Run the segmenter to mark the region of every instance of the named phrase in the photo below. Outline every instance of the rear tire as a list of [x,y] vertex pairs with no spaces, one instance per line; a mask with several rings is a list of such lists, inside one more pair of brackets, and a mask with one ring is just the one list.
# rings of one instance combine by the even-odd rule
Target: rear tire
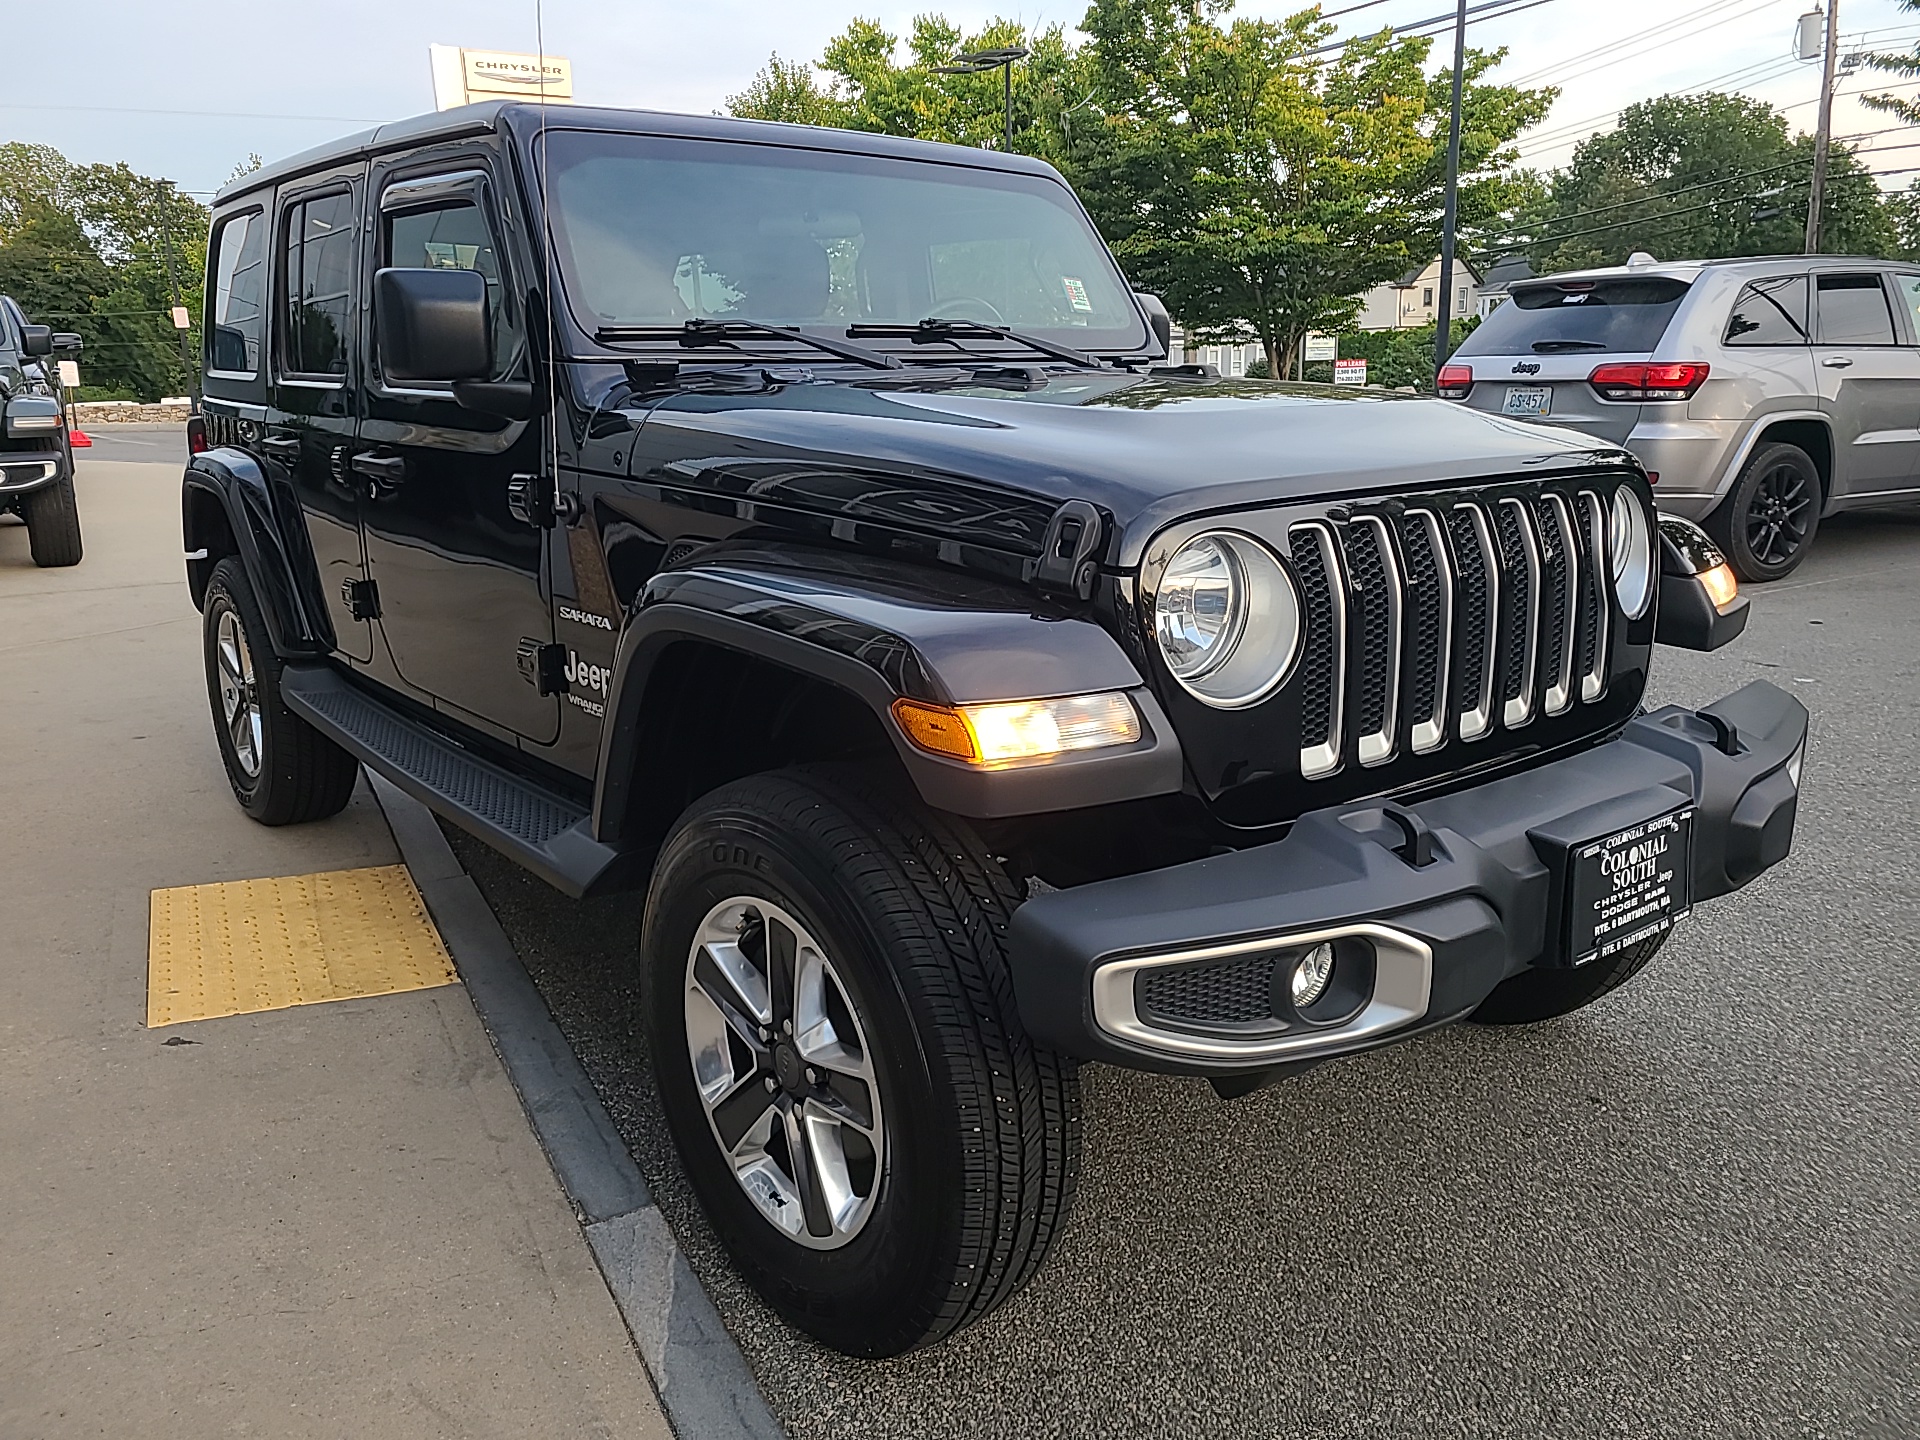
[[1704,527],[1724,551],[1740,580],[1761,583],[1783,579],[1801,564],[1817,533],[1824,496],[1817,466],[1805,450],[1786,442],[1762,444],[1748,459],[1726,500],[1705,520]]
[[[1080,1119],[1076,1068],[1068,1059],[1033,1045],[1020,1026],[1002,944],[1019,893],[969,830],[854,772],[791,770],[735,781],[699,801],[669,837],[652,877],[641,941],[643,1007],[666,1118],[698,1198],[739,1271],[789,1322],[842,1353],[879,1358],[933,1342],[999,1306],[1035,1272],[1069,1212],[1077,1179]],[[807,1014],[832,1016],[824,1030]]]
[[57,481],[29,493],[24,499],[22,507],[29,534],[30,553],[35,565],[44,568],[59,568],[77,565],[83,557],[82,540],[73,478],[70,472]]
[[1607,995],[1637,974],[1666,943],[1670,930],[1627,948],[1610,957],[1576,968],[1539,968],[1526,970],[1502,982],[1468,1018],[1475,1023],[1494,1025],[1528,1024],[1563,1016],[1590,1004]]
[[280,694],[281,662],[271,647],[263,617],[240,559],[228,556],[215,565],[203,602],[203,647],[209,698],[220,751],[236,800],[252,819],[274,826],[320,820],[338,813],[349,801],[360,769],[356,759],[287,708]]

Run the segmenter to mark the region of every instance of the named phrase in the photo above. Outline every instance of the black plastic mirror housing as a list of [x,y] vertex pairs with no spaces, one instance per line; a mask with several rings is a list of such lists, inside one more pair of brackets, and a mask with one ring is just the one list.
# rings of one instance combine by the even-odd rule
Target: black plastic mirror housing
[[47,357],[54,352],[53,335],[50,327],[44,325],[28,324],[21,327],[22,345],[22,353],[29,358]]
[[484,380],[493,366],[485,278],[476,272],[456,269],[386,268],[376,272],[374,288],[375,316],[381,374],[389,384]]

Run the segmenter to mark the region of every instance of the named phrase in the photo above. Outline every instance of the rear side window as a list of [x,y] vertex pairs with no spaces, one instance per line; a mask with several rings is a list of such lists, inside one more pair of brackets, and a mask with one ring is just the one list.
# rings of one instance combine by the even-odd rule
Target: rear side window
[[284,291],[286,306],[282,352],[285,369],[291,373],[319,376],[345,375],[351,316],[351,289],[354,247],[354,198],[346,192],[306,199],[288,209],[285,234]]
[[1769,278],[1750,282],[1741,289],[1730,314],[1723,341],[1728,346],[1768,346],[1805,344],[1808,339],[1806,320],[1808,289],[1807,277],[1802,275]]
[[1688,282],[1663,277],[1548,282],[1514,287],[1510,302],[1499,307],[1465,339],[1457,354],[1648,353],[1655,348],[1688,290]]
[[1827,345],[1890,346],[1896,343],[1892,318],[1883,284],[1877,274],[1821,275],[1817,281],[1818,313],[1818,342]]
[[250,378],[258,373],[260,348],[264,331],[266,226],[261,212],[252,212],[224,220],[215,238],[212,272],[211,321],[207,334],[207,364],[210,372],[235,378]]
[[1920,335],[1920,275],[1912,274],[1899,274],[1894,277],[1901,302],[1905,307],[1909,322],[1914,334]]

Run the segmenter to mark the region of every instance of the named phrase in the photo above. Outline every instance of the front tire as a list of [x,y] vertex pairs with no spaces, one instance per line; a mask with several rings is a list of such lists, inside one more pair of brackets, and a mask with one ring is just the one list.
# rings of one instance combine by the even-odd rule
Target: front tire
[[29,531],[30,554],[35,565],[42,568],[62,568],[77,565],[83,557],[82,541],[73,476],[69,473],[56,481],[29,493],[22,503],[23,516]]
[[999,1306],[1036,1270],[1069,1211],[1077,1178],[1079,1131],[1078,1077],[1071,1061],[1033,1045],[1019,1024],[1002,944],[1019,893],[970,831],[859,775],[799,769],[740,780],[702,799],[669,836],[653,875],[641,940],[643,1005],[666,1118],[698,1198],[741,1273],[789,1321],[835,1350],[867,1357],[891,1355],[934,1341]]
[[1726,500],[1707,519],[1704,526],[1726,554],[1740,580],[1761,583],[1782,579],[1799,566],[1817,533],[1823,496],[1818,468],[1803,449],[1785,442],[1761,445],[1747,461]]
[[280,692],[281,663],[270,644],[263,617],[240,559],[230,556],[216,564],[204,598],[203,645],[209,699],[221,754],[236,800],[255,821],[276,826],[323,819],[338,813],[349,801],[359,771],[357,760],[286,707]]
[[1575,968],[1536,968],[1520,972],[1498,985],[1469,1017],[1472,1022],[1491,1025],[1529,1024],[1563,1016],[1585,1007],[1612,992],[1637,974],[1666,943],[1670,930],[1625,948],[1612,956]]

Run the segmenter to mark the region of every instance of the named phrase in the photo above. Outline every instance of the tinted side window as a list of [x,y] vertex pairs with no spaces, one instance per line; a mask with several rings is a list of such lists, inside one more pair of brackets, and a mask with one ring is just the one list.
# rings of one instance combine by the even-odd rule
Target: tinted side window
[[1823,344],[1882,346],[1895,344],[1894,328],[1883,285],[1877,274],[1823,275],[1818,278],[1818,341]]
[[215,238],[211,297],[211,323],[208,327],[206,364],[210,370],[248,378],[257,374],[264,326],[266,225],[264,215],[255,211],[224,221]]
[[1808,284],[1806,276],[1785,276],[1754,281],[1744,286],[1737,297],[1725,331],[1724,343],[1731,346],[1750,345],[1796,345],[1807,343],[1806,315]]
[[343,375],[346,371],[347,340],[350,333],[354,216],[352,196],[344,193],[309,199],[288,210],[284,280],[286,298],[284,360],[287,371],[309,375]]
[[385,263],[392,267],[464,269],[480,273],[486,281],[496,376],[506,375],[515,357],[516,345],[505,296],[500,261],[490,229],[480,209],[472,203],[463,202],[388,216],[386,223]]

